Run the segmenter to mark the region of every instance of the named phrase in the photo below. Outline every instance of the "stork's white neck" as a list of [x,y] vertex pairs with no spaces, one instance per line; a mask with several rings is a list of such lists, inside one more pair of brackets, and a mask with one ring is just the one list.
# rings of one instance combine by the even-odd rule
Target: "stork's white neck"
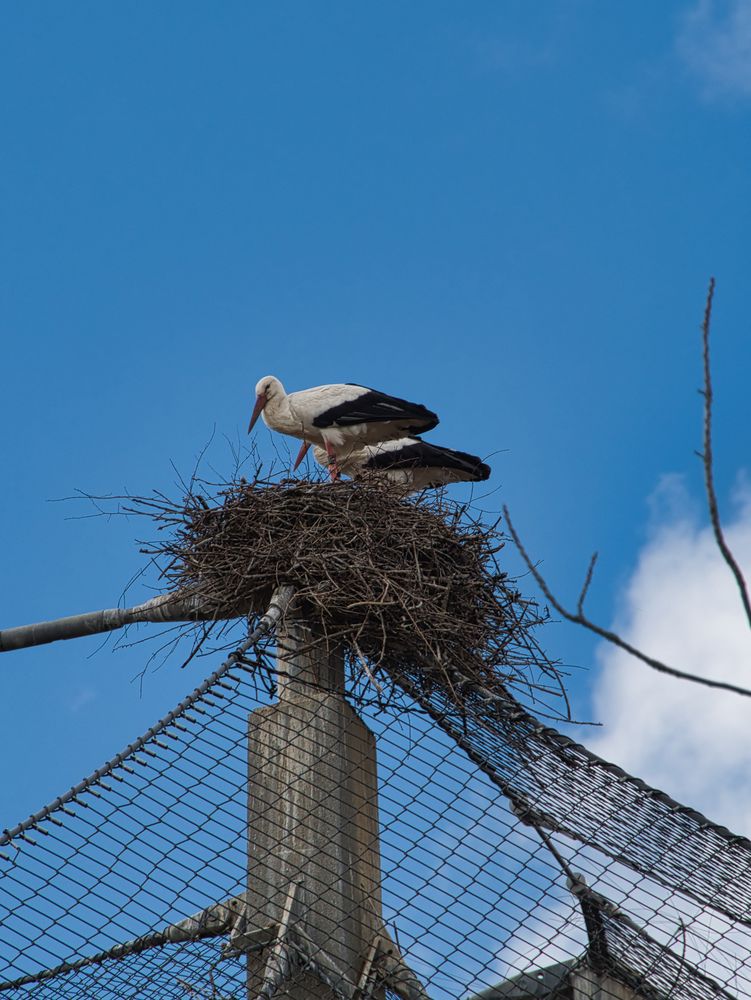
[[304,435],[301,421],[295,416],[290,405],[289,398],[281,383],[276,380],[272,390],[267,396],[267,401],[262,412],[264,423],[273,430],[286,434],[302,438]]

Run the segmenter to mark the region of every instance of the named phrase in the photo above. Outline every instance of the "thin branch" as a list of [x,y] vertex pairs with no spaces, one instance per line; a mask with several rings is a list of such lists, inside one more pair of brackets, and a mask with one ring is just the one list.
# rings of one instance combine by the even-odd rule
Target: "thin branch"
[[356,641],[353,641],[353,649],[360,664],[369,680],[375,688],[379,696],[383,695],[383,687],[378,683],[369,667],[366,659],[363,655]]
[[590,561],[590,568],[580,597],[578,611],[574,613],[566,609],[557,599],[526,551],[512,523],[508,509],[504,505],[504,514],[510,533],[517,548],[528,568],[550,605],[565,619],[575,624],[580,625],[645,663],[656,671],[712,688],[728,691],[751,698],[751,690],[726,683],[705,678],[676,669],[644,653],[621,638],[618,634],[599,626],[588,618],[583,612],[582,606],[595,561]]
[[710,363],[710,326],[715,280],[712,276],[709,284],[702,327],[704,388],[702,394],[704,398],[704,432],[702,461],[704,469],[708,508],[716,542],[725,561],[734,575],[749,626],[751,626],[751,605],[744,576],[725,539],[721,524],[717,498],[714,483],[712,441],[712,410],[713,396]]
[[584,604],[589,588],[591,584],[598,555],[596,551],[592,556],[589,564],[585,579],[577,604],[577,611],[580,617],[584,614],[583,610]]

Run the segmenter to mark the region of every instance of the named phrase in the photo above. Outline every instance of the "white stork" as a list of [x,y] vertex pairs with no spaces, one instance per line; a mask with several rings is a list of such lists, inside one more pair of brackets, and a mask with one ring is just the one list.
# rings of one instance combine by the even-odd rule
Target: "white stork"
[[[465,481],[486,481],[489,477],[491,469],[477,456],[428,443],[415,436],[411,436],[355,448],[338,456],[338,470],[353,478],[382,477],[395,484],[407,487],[409,492]],[[325,467],[330,465],[326,451],[322,448],[314,447],[314,454],[317,461]]]
[[429,430],[439,423],[437,415],[421,405],[356,384],[333,384],[320,386],[287,394],[281,382],[273,376],[265,376],[256,385],[256,400],[248,430],[249,434],[261,413],[265,424],[272,429],[304,440],[293,468],[298,467],[311,444],[322,446],[328,456],[332,479],[338,475],[337,452]]

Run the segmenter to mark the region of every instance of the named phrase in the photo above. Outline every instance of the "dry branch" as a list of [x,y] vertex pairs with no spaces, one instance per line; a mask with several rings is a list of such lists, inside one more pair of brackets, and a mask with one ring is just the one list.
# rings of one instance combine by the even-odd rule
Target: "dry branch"
[[[584,611],[584,604],[592,579],[598,553],[592,555],[578,601],[576,612],[568,611],[555,596],[528,554],[512,524],[508,510],[504,506],[504,514],[516,547],[550,605],[565,619],[581,626],[620,648],[659,672],[705,686],[751,697],[751,691],[735,685],[702,677],[674,668],[634,647],[615,632],[603,628],[590,620]],[[712,411],[713,395],[711,378],[709,337],[715,282],[713,276],[709,283],[702,326],[704,389],[704,438],[703,451],[699,456],[703,462],[708,508],[716,542],[737,583],[747,620],[751,627],[751,606],[744,576],[727,543],[722,528],[714,483],[712,441]]]
[[751,690],[724,682],[713,680],[685,672],[670,666],[638,649],[623,639],[616,633],[601,627],[589,619],[582,608],[591,581],[596,559],[596,555],[591,559],[575,613],[565,608],[555,596],[536,565],[527,552],[511,520],[508,508],[504,506],[504,516],[514,542],[520,554],[548,602],[560,615],[568,621],[583,627],[632,655],[657,671],[680,679],[746,696],[751,697]]
[[710,356],[710,327],[715,281],[713,276],[709,284],[702,326],[702,336],[704,385],[702,393],[704,400],[704,423],[703,452],[700,456],[703,464],[708,508],[716,542],[725,561],[729,567],[736,581],[747,620],[751,627],[751,605],[744,576],[726,541],[722,528],[714,483],[712,441],[712,413],[713,393],[711,379]]

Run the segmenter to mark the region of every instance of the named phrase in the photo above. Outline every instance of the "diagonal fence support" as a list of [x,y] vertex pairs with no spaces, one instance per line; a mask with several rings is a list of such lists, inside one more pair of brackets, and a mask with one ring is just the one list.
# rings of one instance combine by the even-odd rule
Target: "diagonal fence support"
[[384,998],[383,982],[406,1000],[427,1000],[421,985],[402,961],[382,922],[375,739],[344,697],[344,664],[342,650],[327,643],[291,612],[277,632],[278,702],[249,715],[249,771],[247,928],[278,926],[274,946],[248,955],[248,1000],[276,997],[292,1000]]

